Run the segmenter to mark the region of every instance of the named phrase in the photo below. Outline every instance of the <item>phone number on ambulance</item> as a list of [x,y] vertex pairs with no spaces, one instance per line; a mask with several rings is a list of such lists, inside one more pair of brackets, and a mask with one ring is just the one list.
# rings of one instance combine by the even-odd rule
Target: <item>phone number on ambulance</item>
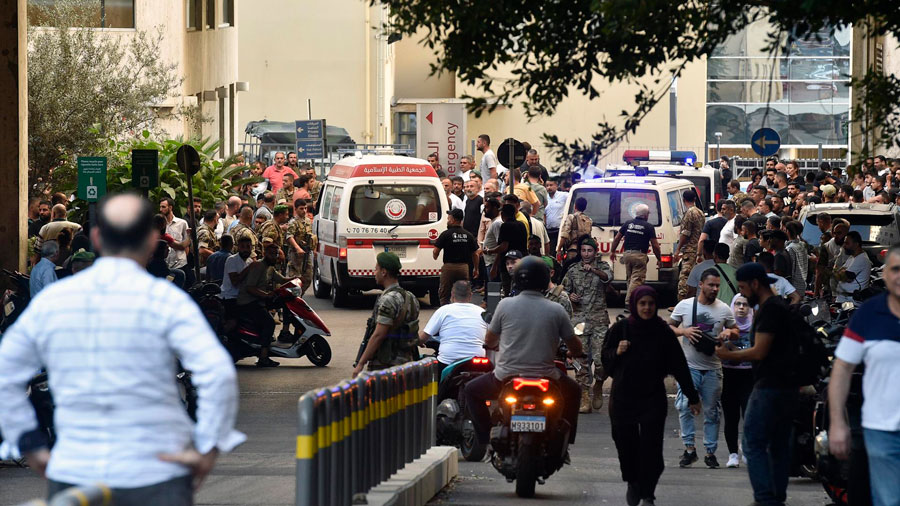
[[388,234],[392,227],[346,227],[346,233],[351,234]]

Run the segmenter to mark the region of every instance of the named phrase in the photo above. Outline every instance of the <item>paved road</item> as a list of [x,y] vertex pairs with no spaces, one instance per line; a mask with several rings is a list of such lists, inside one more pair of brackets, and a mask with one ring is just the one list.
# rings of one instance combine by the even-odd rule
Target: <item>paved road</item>
[[[294,444],[297,398],[307,390],[335,383],[347,378],[374,299],[369,297],[356,300],[353,308],[336,310],[328,302],[312,298],[308,299],[334,333],[330,341],[334,357],[328,368],[316,368],[305,359],[283,360],[280,368],[259,370],[252,366],[254,359],[246,359],[238,364],[241,398],[238,429],[249,435],[248,442],[222,458],[197,497],[199,505],[292,505],[294,500]],[[542,504],[600,503],[623,504],[624,486],[619,480],[617,462],[604,407],[603,413],[583,416],[578,444],[572,451],[573,463],[537,490]],[[736,505],[749,504],[752,500],[745,470],[707,470],[703,466],[685,470],[676,467],[680,452],[675,412],[668,417],[666,456],[668,467],[659,489],[659,504],[684,505],[711,504]],[[513,485],[507,483],[489,464],[461,462],[459,481],[434,500],[434,504],[518,504]],[[43,495],[45,484],[29,470],[0,465],[0,505],[14,505]],[[789,504],[809,506],[827,504],[818,484],[800,479],[791,483]],[[424,324],[432,311],[423,303],[421,320]],[[724,448],[718,452],[722,462],[727,457]]]

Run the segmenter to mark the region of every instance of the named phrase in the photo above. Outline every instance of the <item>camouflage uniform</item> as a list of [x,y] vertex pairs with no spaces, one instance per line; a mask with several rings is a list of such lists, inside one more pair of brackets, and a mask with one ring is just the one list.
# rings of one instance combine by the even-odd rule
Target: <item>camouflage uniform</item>
[[[378,370],[413,361],[418,358],[417,336],[418,332],[419,303],[416,297],[396,284],[386,288],[376,301],[370,321],[372,325],[377,324],[384,324],[390,327],[388,334],[368,364],[368,370]],[[404,305],[406,306],[404,320],[399,321],[403,311]]]
[[[204,249],[203,248],[215,251],[217,248],[217,243],[215,233],[216,232],[204,223],[198,227],[197,234],[197,240],[198,248]],[[205,265],[205,259],[201,263],[201,267]]]
[[[311,220],[305,215],[299,218],[295,217],[289,222],[285,238],[285,244],[287,248],[288,270],[288,276],[293,277],[299,277],[302,284],[302,289],[304,293],[312,281],[312,257],[317,247],[317,237],[312,233],[311,226]],[[291,237],[306,254],[298,255],[288,241]]]
[[[581,302],[572,302],[573,312],[572,324],[584,322],[585,326],[581,340],[587,358],[580,358],[581,370],[576,372],[576,379],[586,393],[595,378],[600,384],[606,376],[601,365],[600,355],[603,342],[610,324],[605,297],[606,293],[606,284],[612,280],[613,272],[608,262],[596,259],[589,265],[593,268],[602,270],[607,275],[607,281],[602,281],[597,274],[583,269],[583,264],[574,264],[568,271],[563,279],[562,284],[568,293],[581,296]],[[595,365],[592,376],[591,372],[591,364]]]
[[292,187],[289,192],[284,186],[277,191],[275,198],[276,203],[281,202],[279,201],[284,200],[286,205],[293,209],[294,205],[294,196],[297,191],[295,187]]
[[257,253],[258,243],[259,241],[254,231],[239,221],[232,229],[230,233],[233,237],[236,251],[237,245],[240,239],[245,236],[249,237],[251,240],[251,259],[262,258]]
[[258,237],[257,252],[260,258],[262,257],[262,252],[261,245],[264,238],[271,238],[278,247],[282,250],[284,243],[284,232],[279,224],[273,219],[270,219],[259,226],[257,233],[258,233]]
[[571,321],[574,313],[572,304],[569,298],[569,294],[564,289],[563,285],[556,285],[553,290],[550,290],[546,293],[545,298],[551,301],[559,303],[565,310]]
[[564,250],[571,244],[576,243],[582,236],[591,234],[592,226],[592,219],[588,216],[581,212],[577,211],[575,213],[568,216],[564,219],[559,234],[560,243]]
[[311,179],[309,182],[308,188],[311,198],[310,204],[314,206],[317,201],[322,188],[322,183],[316,179]]
[[696,206],[692,206],[684,215],[680,224],[681,230],[679,241],[685,241],[684,246],[681,250],[682,254],[682,259],[678,287],[678,293],[677,297],[679,301],[687,298],[687,280],[691,271],[696,264],[698,259],[698,251],[697,247],[701,233],[706,221],[703,212]]

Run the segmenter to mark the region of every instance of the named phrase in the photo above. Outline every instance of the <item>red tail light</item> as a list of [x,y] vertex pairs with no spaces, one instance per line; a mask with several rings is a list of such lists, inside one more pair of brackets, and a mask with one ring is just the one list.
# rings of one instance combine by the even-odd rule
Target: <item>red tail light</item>
[[472,363],[478,365],[486,365],[490,364],[490,360],[488,358],[480,357],[476,357],[472,359]]
[[343,247],[339,249],[339,260],[346,260],[348,255],[348,251],[346,247]]
[[718,202],[721,198],[721,194],[717,193],[715,193],[715,198],[714,203]]
[[659,266],[664,268],[668,268],[673,266],[673,256],[671,255],[661,255],[660,260],[660,264]]
[[536,405],[534,404],[524,404],[523,407],[526,410],[534,410],[536,407]]
[[886,257],[888,250],[889,249],[882,249],[879,254],[879,257],[883,259]]
[[513,388],[517,391],[524,387],[530,386],[539,388],[542,392],[546,392],[549,390],[550,382],[548,379],[534,379],[518,378],[514,378],[513,383]]

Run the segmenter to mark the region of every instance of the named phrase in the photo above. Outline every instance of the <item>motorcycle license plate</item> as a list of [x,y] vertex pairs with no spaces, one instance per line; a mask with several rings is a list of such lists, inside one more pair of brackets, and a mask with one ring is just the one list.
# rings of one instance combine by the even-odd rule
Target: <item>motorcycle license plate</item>
[[541,432],[545,431],[546,425],[546,420],[545,416],[517,415],[511,415],[511,428],[512,432]]
[[398,258],[406,258],[407,254],[407,249],[405,245],[401,245],[399,246],[385,246],[384,248],[385,252],[390,252],[396,254]]

